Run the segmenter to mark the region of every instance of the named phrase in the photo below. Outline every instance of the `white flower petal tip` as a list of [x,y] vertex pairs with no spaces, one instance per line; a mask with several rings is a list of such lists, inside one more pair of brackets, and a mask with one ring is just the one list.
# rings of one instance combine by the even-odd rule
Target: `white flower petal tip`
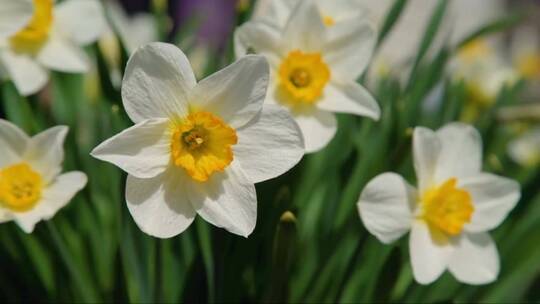
[[164,172],[167,168],[171,159],[170,148],[172,135],[169,131],[170,122],[166,119],[150,119],[137,124],[134,126],[125,130],[113,137],[108,139],[92,150],[91,155],[96,158],[113,164],[132,175],[139,178],[151,178]]
[[133,54],[128,61],[122,85],[122,97],[125,110],[133,122],[137,123],[146,119],[159,118],[172,118],[185,116],[188,112],[188,101],[192,90],[196,84],[194,73],[186,56],[179,48],[171,44],[155,42],[139,47]]
[[378,238],[382,242],[387,244],[391,243],[406,233],[410,229],[413,216],[412,211],[416,202],[416,192],[402,177],[394,173],[383,173],[369,182],[361,193],[360,198],[357,204],[359,215],[367,230]]
[[237,163],[233,162],[230,169],[221,174],[213,176],[207,183],[192,183],[188,190],[189,198],[196,212],[208,222],[218,227],[223,228],[232,233],[246,238],[255,230],[257,215],[257,198],[254,184],[249,179]]
[[492,238],[486,233],[480,233],[476,234],[468,234],[463,236],[458,240],[455,251],[449,261],[449,272],[459,281],[466,284],[475,285],[482,285],[492,283],[497,279],[500,269],[499,255],[495,244]]
[[295,166],[303,157],[305,148],[302,133],[299,127],[287,111],[278,106],[272,105],[265,105],[257,117],[239,130],[239,141],[238,145],[234,147],[234,153],[243,170],[252,182],[256,183],[271,179],[281,175]]
[[428,225],[422,221],[414,220],[412,226],[409,241],[409,248],[412,268],[414,277],[417,282],[423,285],[431,284],[441,276],[447,268],[448,262],[454,250],[453,246],[444,238],[438,240],[438,236],[432,234]]
[[197,108],[216,114],[232,126],[238,128],[243,126],[254,118],[261,110],[267,91],[270,74],[268,62],[264,56],[256,55],[246,55],[230,65],[200,81],[194,89],[193,96],[190,98]]
[[128,175],[126,186],[126,199],[128,208],[135,222],[142,231],[151,236],[159,238],[171,238],[185,231],[192,223],[196,215],[195,211],[188,200],[182,178],[178,175],[171,172],[170,171],[150,179],[141,179]]

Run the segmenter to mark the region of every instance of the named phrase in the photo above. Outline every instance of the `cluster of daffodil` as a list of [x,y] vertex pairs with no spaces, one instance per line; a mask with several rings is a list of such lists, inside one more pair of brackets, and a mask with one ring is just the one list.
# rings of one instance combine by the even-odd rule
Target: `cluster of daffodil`
[[[257,196],[254,184],[280,176],[295,166],[306,153],[314,153],[326,147],[339,129],[335,113],[346,113],[377,121],[382,115],[377,101],[358,81],[367,69],[377,41],[377,31],[365,17],[363,8],[349,1],[274,0],[265,18],[255,18],[236,29],[234,36],[235,62],[198,82],[185,54],[174,45],[156,42],[140,46],[133,51],[123,74],[121,93],[124,109],[134,125],[102,143],[90,152],[93,157],[116,165],[128,174],[125,189],[125,199],[131,216],[142,231],[154,237],[169,238],[184,232],[199,214],[207,222],[247,238],[255,228],[257,220]],[[500,225],[520,199],[520,185],[513,180],[482,171],[482,139],[475,127],[462,123],[451,123],[436,131],[421,127],[414,128],[412,139],[413,160],[417,178],[417,188],[396,173],[384,173],[373,178],[362,191],[357,203],[359,216],[368,231],[383,243],[393,242],[408,232],[410,256],[414,278],[421,284],[433,283],[447,268],[460,283],[485,284],[497,279],[500,264],[496,246],[488,232]],[[82,74],[90,69],[90,61],[82,47],[97,40],[106,28],[103,10],[98,0],[67,0],[57,4],[52,0],[0,0],[0,64],[21,95],[35,94],[47,84],[49,70]],[[79,172],[60,174],[63,158],[63,143],[69,128],[54,127],[31,138],[12,123],[0,119],[0,222],[14,220],[25,232],[31,232],[38,221],[49,219],[86,185],[86,174]],[[466,62],[475,56],[483,56],[483,44],[469,45],[460,58]],[[515,155],[520,152],[530,139],[515,147]],[[479,101],[488,98],[478,91]]]

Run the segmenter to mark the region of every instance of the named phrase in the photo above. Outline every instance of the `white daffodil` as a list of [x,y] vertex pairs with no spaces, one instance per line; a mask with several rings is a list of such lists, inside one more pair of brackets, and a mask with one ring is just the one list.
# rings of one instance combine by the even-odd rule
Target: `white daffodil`
[[524,134],[518,138],[510,142],[508,146],[508,152],[510,156],[514,161],[523,166],[532,167],[536,166],[540,164],[540,127],[535,127]]
[[409,248],[414,278],[421,284],[433,283],[447,268],[459,282],[471,284],[485,284],[495,280],[499,272],[499,259],[496,245],[487,232],[497,227],[514,207],[520,198],[520,185],[513,180],[488,173],[481,172],[482,162],[482,147],[480,134],[473,127],[459,123],[452,123],[435,132],[421,127],[414,128],[413,147],[414,165],[418,182],[418,189],[413,188],[400,176],[394,173],[384,173],[371,180],[361,194],[358,204],[360,216],[367,230],[384,243],[392,243],[410,230]]
[[503,87],[512,85],[519,79],[519,75],[515,69],[510,65],[500,53],[497,41],[479,38],[470,42],[461,48],[456,56],[452,61],[450,67],[453,78],[459,81],[463,81],[467,90],[467,99],[461,119],[466,122],[474,121],[482,111],[492,106]]
[[523,78],[531,81],[540,82],[540,31],[534,27],[526,26],[515,31],[514,35],[511,42],[511,49],[513,64],[516,69]]
[[135,125],[103,143],[91,152],[94,157],[113,163],[128,173],[126,189],[126,198],[129,210],[140,229],[150,235],[162,238],[173,237],[186,229],[198,214],[211,223],[239,235],[248,236],[256,226],[257,202],[254,184],[277,176],[287,171],[299,161],[303,154],[303,144],[300,130],[288,113],[278,107],[269,105],[263,106],[269,75],[268,65],[263,56],[249,55],[197,83],[191,67],[184,53],[172,44],[152,43],[138,49],[128,61],[122,87],[123,102],[127,113]]
[[[367,10],[361,0],[313,0],[323,18],[324,25],[330,26],[334,25],[357,18],[364,18]],[[252,21],[260,21],[269,23],[277,26],[281,28],[285,26],[290,15],[295,7],[301,0],[262,0],[257,2],[253,14]]]
[[[29,95],[35,93],[45,86],[48,79],[48,70],[52,70],[71,73],[81,73],[89,70],[89,61],[85,52],[81,47],[97,40],[98,36],[104,28],[105,21],[100,3],[96,0],[67,0],[55,6],[54,0],[33,0],[33,15],[23,28],[6,38],[0,38],[0,62],[9,78],[13,81],[19,92],[24,95]],[[0,18],[20,18],[25,21],[25,12],[14,5],[0,8]],[[1,19],[0,24],[6,22]]]
[[68,131],[68,127],[60,126],[49,129],[31,138],[15,125],[5,120],[0,119],[0,222],[5,222],[13,220],[27,233],[31,233],[38,222],[42,220],[49,220],[74,197],[76,193],[87,184],[87,176],[81,172],[72,172],[60,174],[64,157],[63,144]]
[[268,58],[272,71],[267,102],[285,107],[290,111],[302,130],[307,152],[314,152],[323,148],[333,137],[337,128],[334,112],[350,113],[368,117],[377,120],[380,115],[380,108],[368,91],[356,82],[368,64],[376,41],[376,34],[373,28],[361,18],[353,19],[344,26],[325,25],[319,10],[312,0],[302,0],[292,11],[283,30],[264,22],[249,22],[241,26],[235,34],[235,46],[237,58],[244,55],[250,48]]

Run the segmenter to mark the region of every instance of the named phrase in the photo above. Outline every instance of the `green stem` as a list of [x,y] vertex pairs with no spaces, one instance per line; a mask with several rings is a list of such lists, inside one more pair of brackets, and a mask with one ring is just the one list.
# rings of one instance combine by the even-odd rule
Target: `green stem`
[[47,221],[46,223],[49,231],[52,237],[54,243],[62,259],[75,283],[82,298],[83,302],[99,302],[98,296],[93,289],[92,285],[88,282],[85,279],[77,268],[73,259],[73,258],[59,232],[56,227],[52,221]]

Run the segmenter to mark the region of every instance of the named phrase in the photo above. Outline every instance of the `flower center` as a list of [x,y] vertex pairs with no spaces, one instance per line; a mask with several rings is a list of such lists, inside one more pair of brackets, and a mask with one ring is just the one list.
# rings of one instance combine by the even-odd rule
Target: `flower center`
[[33,208],[40,199],[43,186],[42,177],[36,172],[26,163],[20,163],[0,170],[0,204],[4,207],[14,211],[20,212],[27,211]]
[[526,55],[520,56],[517,61],[517,68],[519,72],[524,78],[529,79],[540,79],[540,53],[532,53]]
[[188,174],[195,180],[201,182],[207,181],[212,174],[217,171],[221,172],[233,161],[233,155],[232,146],[238,142],[236,131],[225,123],[218,117],[208,112],[201,111],[190,114],[184,119],[171,125],[173,129],[171,142],[172,156],[173,163],[177,166],[185,169]]
[[10,43],[12,47],[16,52],[29,53],[35,53],[43,46],[49,35],[53,19],[53,0],[33,0],[34,6],[34,13],[29,23],[21,30],[10,38]]
[[422,218],[432,227],[437,229],[449,235],[456,235],[460,233],[466,223],[470,222],[474,209],[471,196],[467,191],[456,187],[457,179],[451,178],[439,186],[426,190],[422,196],[421,201],[423,208]]
[[484,40],[480,39],[476,39],[466,44],[460,49],[458,53],[458,57],[466,63],[470,63],[485,57],[489,55],[492,51],[490,47]]
[[282,62],[279,68],[279,89],[281,93],[284,93],[285,101],[291,105],[306,104],[314,104],[322,94],[325,86],[330,78],[330,70],[323,60],[320,53],[305,53],[299,50],[295,50],[290,52]]
[[324,16],[323,19],[323,23],[327,26],[333,26],[335,23],[335,19],[330,16]]

